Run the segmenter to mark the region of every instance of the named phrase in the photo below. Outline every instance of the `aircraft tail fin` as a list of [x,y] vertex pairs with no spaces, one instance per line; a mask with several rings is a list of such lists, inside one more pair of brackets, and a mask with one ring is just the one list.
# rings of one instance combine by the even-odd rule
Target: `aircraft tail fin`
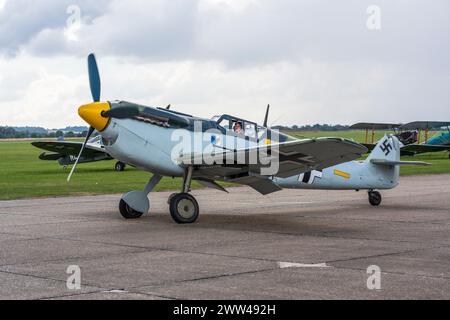
[[400,161],[400,156],[401,150],[400,143],[397,137],[390,135],[385,135],[377,144],[373,150],[370,154],[366,161],[372,163],[372,160],[395,161]]
[[366,165],[372,173],[370,173],[380,181],[385,181],[390,188],[395,187],[398,183],[400,172],[400,167],[397,165],[392,165],[400,162],[401,147],[398,138],[392,135],[385,135],[377,144],[366,160]]
[[416,161],[400,161],[401,148],[402,144],[397,137],[392,135],[388,136],[387,135],[379,141],[374,149],[367,159],[366,161],[373,165],[382,166],[389,166],[393,167],[398,166],[423,166],[430,165],[432,164],[424,162]]

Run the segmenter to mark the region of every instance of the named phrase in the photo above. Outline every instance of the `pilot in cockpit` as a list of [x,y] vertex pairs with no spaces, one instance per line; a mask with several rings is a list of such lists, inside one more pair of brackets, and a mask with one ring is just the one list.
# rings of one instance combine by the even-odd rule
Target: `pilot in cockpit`
[[236,122],[233,129],[235,133],[240,134],[244,134],[244,130],[243,130],[241,122]]

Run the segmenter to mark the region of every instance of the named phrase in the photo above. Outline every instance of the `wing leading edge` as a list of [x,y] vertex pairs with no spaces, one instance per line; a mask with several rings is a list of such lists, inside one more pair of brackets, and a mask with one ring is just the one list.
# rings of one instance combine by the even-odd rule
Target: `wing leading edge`
[[[82,142],[61,142],[52,141],[48,142],[33,142],[32,145],[38,148],[43,150],[48,151],[59,154],[65,156],[78,156],[82,146]],[[98,156],[101,156],[107,153],[100,148],[91,146],[92,145],[87,145],[83,153],[84,157],[94,158]]]

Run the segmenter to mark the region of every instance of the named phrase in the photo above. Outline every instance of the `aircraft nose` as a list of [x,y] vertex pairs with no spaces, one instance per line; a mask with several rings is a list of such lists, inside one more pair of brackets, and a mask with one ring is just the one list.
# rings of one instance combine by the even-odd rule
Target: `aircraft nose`
[[110,118],[102,116],[102,112],[107,111],[111,108],[108,102],[96,102],[88,104],[79,107],[78,112],[80,117],[98,131],[101,132],[105,130],[108,125]]

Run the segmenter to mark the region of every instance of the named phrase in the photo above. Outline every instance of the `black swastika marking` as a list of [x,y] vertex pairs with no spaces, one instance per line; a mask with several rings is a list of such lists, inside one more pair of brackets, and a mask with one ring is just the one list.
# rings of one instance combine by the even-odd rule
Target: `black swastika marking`
[[390,142],[388,141],[390,140],[385,140],[380,147],[383,152],[384,152],[386,156],[388,156],[393,148]]

